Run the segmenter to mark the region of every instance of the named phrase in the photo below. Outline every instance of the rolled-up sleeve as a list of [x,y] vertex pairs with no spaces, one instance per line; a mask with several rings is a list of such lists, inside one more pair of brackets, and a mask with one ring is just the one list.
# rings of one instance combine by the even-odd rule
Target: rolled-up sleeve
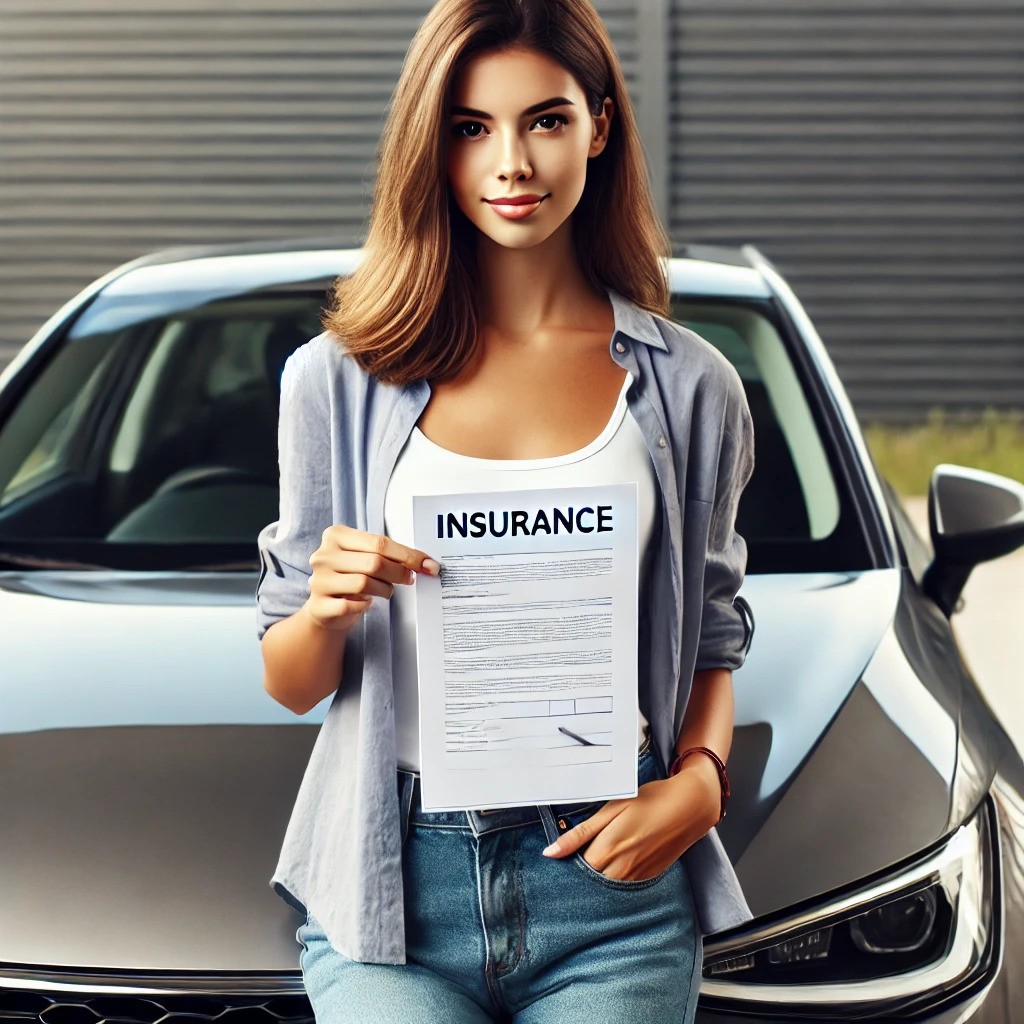
[[279,518],[262,529],[257,539],[261,570],[256,590],[257,636],[261,640],[271,624],[298,611],[309,597],[310,557],[320,546],[323,533],[332,523],[331,451],[331,426],[323,368],[316,359],[312,341],[296,350],[287,360],[282,371],[278,431],[279,493]]
[[711,515],[704,581],[702,622],[695,670],[720,667],[736,670],[744,663],[750,630],[744,611],[735,600],[746,571],[747,547],[745,540],[736,530],[736,517],[740,497],[754,470],[754,439],[752,419],[742,382],[734,368],[730,366],[729,371],[715,493]]

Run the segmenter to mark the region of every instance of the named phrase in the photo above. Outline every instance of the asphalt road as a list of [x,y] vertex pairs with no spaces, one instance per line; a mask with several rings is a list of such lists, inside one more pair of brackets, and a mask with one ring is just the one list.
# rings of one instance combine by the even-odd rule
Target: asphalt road
[[[981,564],[972,571],[963,593],[963,608],[952,617],[953,629],[967,665],[992,708],[1020,749],[1024,749],[1024,548],[999,559]],[[928,537],[926,498],[910,498],[903,503],[923,536]]]

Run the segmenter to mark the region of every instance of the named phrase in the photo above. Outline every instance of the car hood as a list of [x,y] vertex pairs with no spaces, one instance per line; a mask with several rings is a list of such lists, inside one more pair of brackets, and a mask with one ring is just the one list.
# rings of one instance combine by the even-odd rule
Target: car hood
[[[79,968],[239,972],[296,970],[298,915],[268,887],[291,808],[329,700],[300,719],[264,694],[254,601],[256,575],[204,574],[201,582],[176,574],[0,573],[0,665],[0,809],[3,819],[0,865],[5,910],[0,916],[0,962]],[[856,880],[931,843],[946,830],[956,751],[956,719],[912,672],[892,628],[901,586],[899,569],[873,572],[747,576],[742,591],[753,609],[756,629],[750,653],[735,677],[737,727],[728,764],[734,787],[729,816],[718,826],[756,916]]]

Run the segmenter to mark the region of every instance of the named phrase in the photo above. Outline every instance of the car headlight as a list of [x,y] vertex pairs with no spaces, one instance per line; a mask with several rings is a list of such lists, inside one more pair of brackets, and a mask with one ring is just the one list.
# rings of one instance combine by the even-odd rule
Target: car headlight
[[835,1015],[921,1010],[922,1005],[964,994],[984,976],[997,951],[1000,925],[997,896],[999,852],[995,804],[987,797],[971,818],[937,848],[881,878],[830,902],[734,938],[705,944],[701,999],[706,1008],[755,1009],[758,1014],[785,1012],[787,1016]]

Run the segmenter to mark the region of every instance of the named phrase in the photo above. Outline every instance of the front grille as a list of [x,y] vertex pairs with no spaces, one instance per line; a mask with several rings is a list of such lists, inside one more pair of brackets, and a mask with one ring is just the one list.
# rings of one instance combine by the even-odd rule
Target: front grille
[[140,1024],[300,1024],[314,1024],[313,1012],[306,995],[214,995],[166,994],[158,996],[78,995],[56,993],[49,995],[33,992],[0,989],[0,1022],[24,1024]]

